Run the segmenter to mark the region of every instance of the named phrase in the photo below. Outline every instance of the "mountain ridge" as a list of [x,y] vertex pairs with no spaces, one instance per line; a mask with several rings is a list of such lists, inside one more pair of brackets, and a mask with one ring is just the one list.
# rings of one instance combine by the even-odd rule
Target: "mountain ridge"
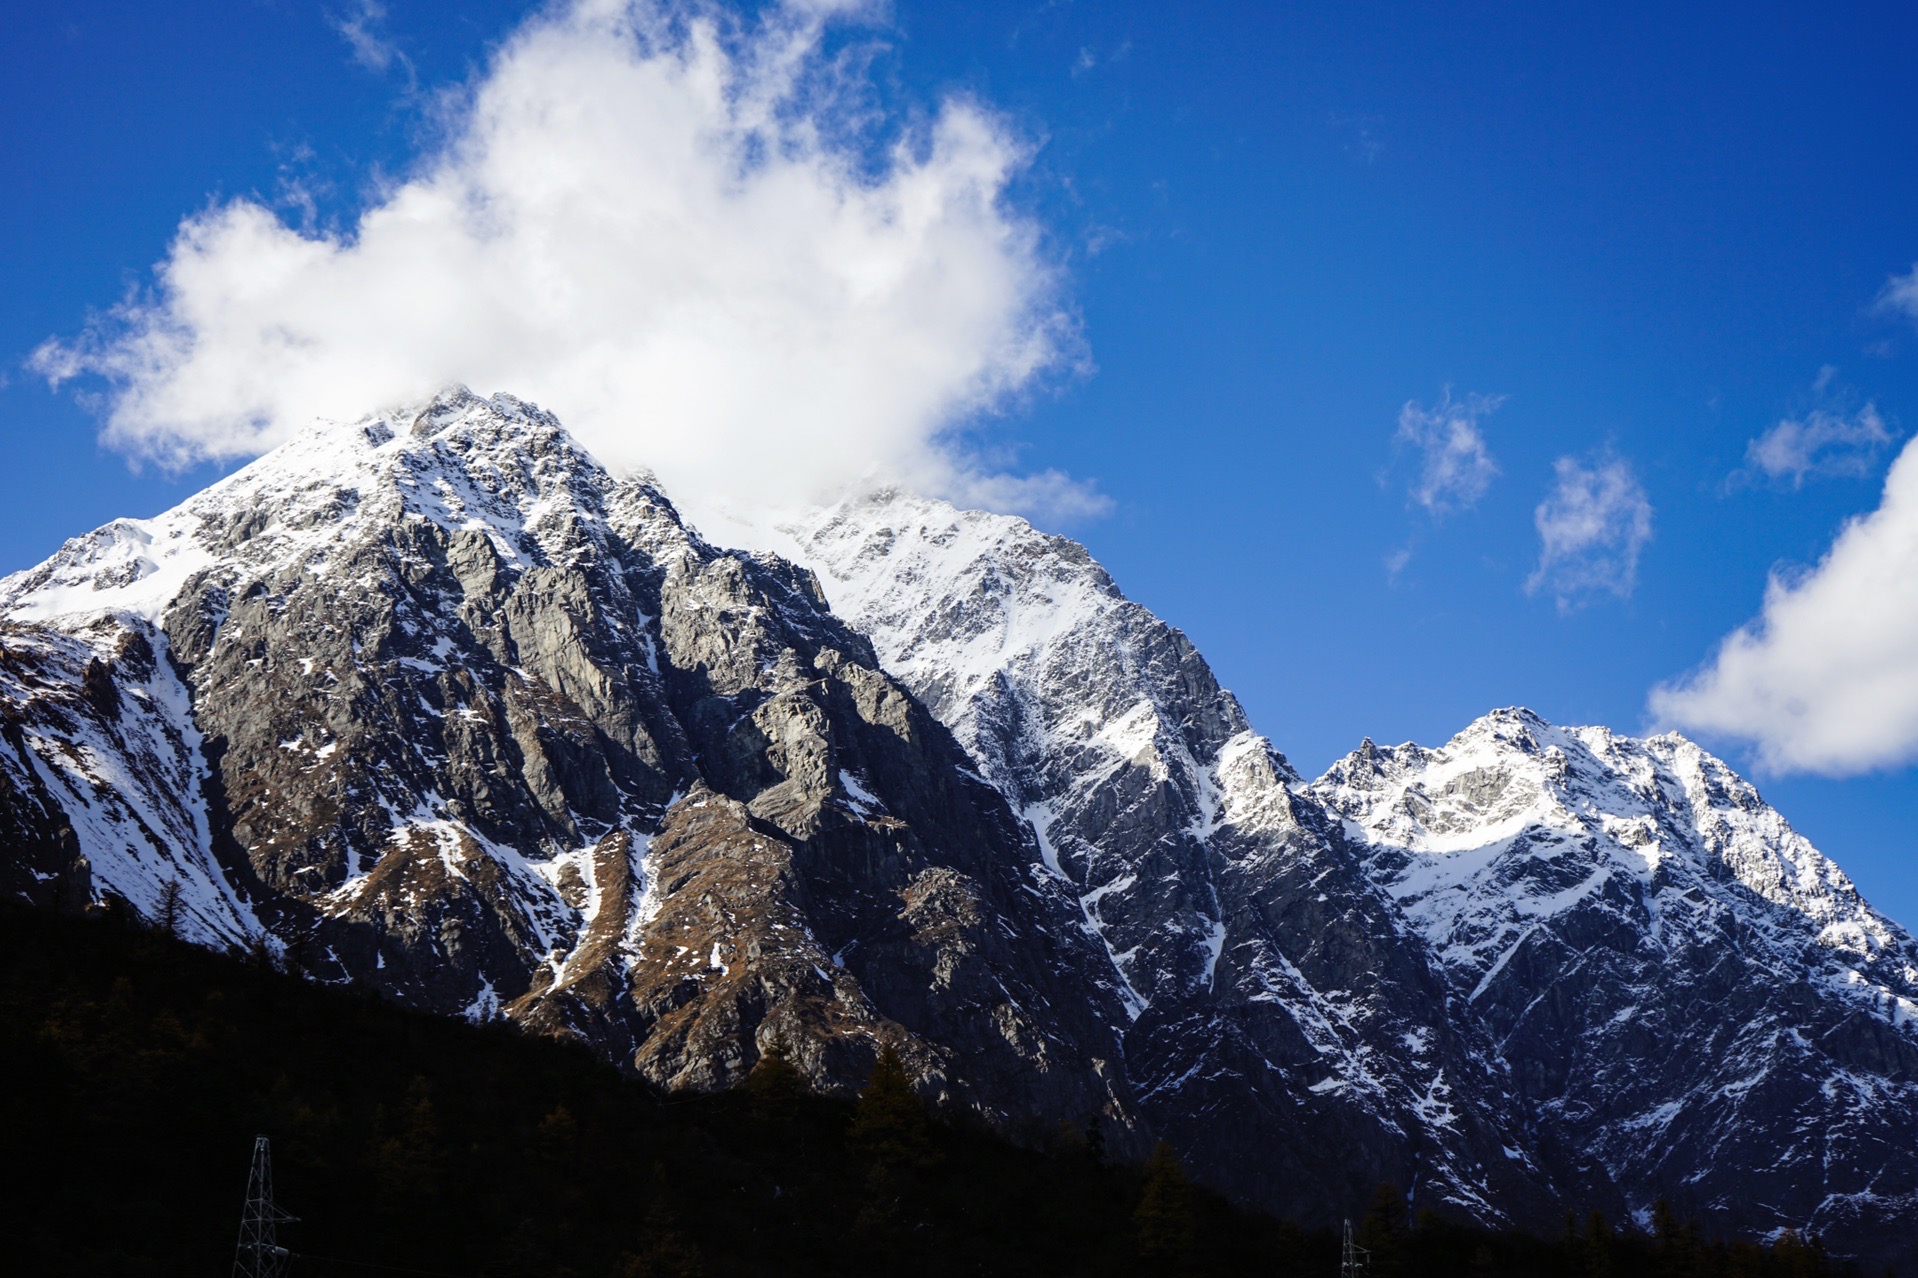
[[[1566,1199],[1642,1215],[1662,1195],[1730,1230],[1814,1226],[1865,1254],[1902,1247],[1873,1214],[1918,1209],[1918,1168],[1897,1151],[1918,1129],[1913,944],[1723,764],[1686,742],[1656,747],[1507,710],[1474,723],[1483,758],[1368,743],[1311,782],[1255,730],[1184,635],[1128,600],[1084,548],[1015,520],[884,490],[760,529],[781,554],[726,552],[687,527],[649,476],[610,476],[537,407],[456,389],[420,407],[314,429],[155,520],[113,522],[0,587],[0,832],[18,830],[5,890],[56,908],[111,892],[150,918],[170,877],[204,943],[232,944],[265,931],[319,979],[364,982],[412,1005],[572,1036],[668,1087],[726,1087],[778,1037],[821,1088],[853,1088],[882,1040],[899,1044],[922,1088],[1014,1134],[1104,1114],[1121,1149],[1162,1137],[1228,1193],[1312,1220],[1331,1220],[1392,1178],[1422,1204],[1481,1221],[1525,1220]],[[1720,928],[1723,946],[1665,925],[1681,916]],[[1579,1083],[1603,1047],[1610,1091]],[[1768,1141],[1791,1157],[1747,1168]],[[1664,1125],[1616,1126],[1675,1105]],[[163,820],[151,795],[187,797]],[[1726,1105],[1713,1089],[1757,1078]],[[1628,995],[1667,998],[1641,1017]]]

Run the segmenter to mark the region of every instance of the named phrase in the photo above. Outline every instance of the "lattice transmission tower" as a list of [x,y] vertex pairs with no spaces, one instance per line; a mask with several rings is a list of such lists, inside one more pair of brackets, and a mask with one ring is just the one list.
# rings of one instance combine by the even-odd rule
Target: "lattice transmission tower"
[[291,1254],[276,1242],[276,1225],[298,1220],[273,1202],[269,1139],[261,1134],[255,1140],[232,1278],[281,1278],[289,1272]]
[[1370,1254],[1368,1250],[1357,1246],[1354,1241],[1352,1225],[1348,1218],[1344,1222],[1341,1273],[1341,1278],[1362,1278],[1367,1271]]

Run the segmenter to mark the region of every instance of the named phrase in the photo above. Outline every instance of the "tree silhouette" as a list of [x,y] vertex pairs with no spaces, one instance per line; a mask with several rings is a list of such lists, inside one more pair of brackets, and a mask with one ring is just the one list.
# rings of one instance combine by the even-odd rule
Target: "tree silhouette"
[[177,878],[169,878],[161,889],[156,902],[154,917],[154,924],[157,930],[167,936],[179,938],[184,917],[184,905],[182,888]]
[[1390,1278],[1403,1270],[1406,1245],[1408,1205],[1404,1193],[1394,1184],[1386,1181],[1378,1186],[1357,1230],[1357,1242],[1371,1252],[1371,1273],[1379,1278]]
[[751,1099],[754,1112],[761,1119],[784,1121],[793,1116],[801,1099],[811,1094],[812,1089],[806,1077],[791,1061],[787,1044],[784,1036],[776,1033],[742,1084],[742,1089]]
[[1158,1142],[1145,1168],[1141,1196],[1133,1218],[1139,1254],[1157,1273],[1176,1274],[1190,1272],[1196,1240],[1196,1225],[1192,1186],[1175,1151],[1165,1141]]

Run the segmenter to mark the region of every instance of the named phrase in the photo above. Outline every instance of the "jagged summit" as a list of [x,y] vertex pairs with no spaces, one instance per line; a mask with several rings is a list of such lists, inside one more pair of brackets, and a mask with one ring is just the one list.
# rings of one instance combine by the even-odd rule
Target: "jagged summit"
[[1724,1229],[1817,1228],[1835,1245],[1892,1260],[1909,1244],[1882,1223],[1918,1207],[1918,947],[1723,763],[1676,734],[1640,740],[1498,709],[1438,747],[1362,745],[1315,782],[1298,776],[1179,631],[1130,601],[1083,547],[1016,520],[887,490],[781,518],[757,537],[782,553],[739,554],[700,537],[647,475],[611,475],[536,406],[453,387],[424,403],[315,427],[161,516],[106,525],[0,589],[0,890],[58,909],[117,899],[210,945],[268,941],[315,979],[364,983],[412,1006],[573,1036],[666,1087],[730,1086],[777,1035],[819,1087],[857,1087],[881,1041],[898,1043],[925,1092],[1030,1138],[1104,1114],[1117,1151],[1170,1139],[1198,1174],[1247,1200],[1322,1223],[1357,1211],[1381,1179],[1408,1187],[1415,1205],[1489,1221],[1554,1224],[1563,1203],[1641,1214],[1660,1196]]
[[[1731,767],[1676,731],[1637,740],[1602,726],[1557,727],[1530,710],[1509,707],[1483,715],[1438,749],[1407,745],[1359,750],[1334,764],[1315,786],[1333,797],[1339,811],[1365,828],[1368,841],[1431,853],[1449,852],[1536,826],[1574,834],[1617,832],[1632,851],[1622,865],[1649,882],[1676,856],[1717,878],[1729,877],[1771,904],[1794,911],[1816,927],[1837,929],[1825,940],[1869,953],[1912,946],[1910,934],[1869,907],[1840,868],[1816,850]],[[1676,813],[1692,827],[1673,833]]]
[[1844,1231],[1885,1213],[1918,1207],[1918,1162],[1888,1152],[1880,1134],[1918,1119],[1918,942],[1863,901],[1850,881],[1723,762],[1675,732],[1638,740],[1598,727],[1560,728],[1525,710],[1486,714],[1436,750],[1413,745],[1357,751],[1336,763],[1312,790],[1364,846],[1367,869],[1429,946],[1456,995],[1491,1027],[1532,1101],[1573,1146],[1590,1150],[1616,1184],[1656,1184],[1710,1218],[1736,1220],[1753,1195],[1820,1228]]
[[[995,794],[971,776],[951,736],[876,668],[869,642],[831,615],[803,569],[710,547],[644,478],[615,479],[574,444],[551,416],[515,400],[454,390],[416,408],[317,426],[157,519],[111,525],[0,585],[0,610],[87,641],[102,681],[127,685],[119,704],[143,704],[150,671],[127,655],[147,643],[184,687],[170,726],[206,794],[206,848],[235,890],[223,935],[267,927],[320,979],[362,981],[421,1008],[519,1020],[581,1037],[664,1083],[711,1086],[736,1080],[775,1033],[822,1086],[856,1086],[880,1038],[895,1038],[928,1085],[1004,1124],[1113,1107],[1123,1129],[1123,1078],[1100,1075],[1115,1055],[1094,1003],[1060,985],[1085,944],[1053,918],[1067,903],[1025,883],[1030,846]],[[132,822],[94,836],[44,772],[67,767],[70,791],[123,788],[145,765],[120,749],[126,714],[109,715],[86,742],[43,696],[44,730],[10,748],[1,800],[34,810],[44,863],[25,868],[23,894],[55,904],[37,882],[146,903],[106,844],[140,840]],[[169,845],[149,879],[164,879],[185,851]]]
[[[547,412],[504,393],[488,400],[456,385],[421,403],[342,422],[319,419],[284,444],[159,516],[144,520],[122,519],[70,541],[45,564],[0,580],[0,607],[16,618],[35,619],[121,612],[155,621],[194,573],[235,559],[252,564],[301,559],[322,571],[331,552],[366,531],[420,518],[450,529],[482,529],[500,553],[513,563],[555,562],[571,550],[564,536],[615,482]],[[635,480],[667,512],[671,506],[642,476]]]
[[1304,782],[1248,719],[1184,635],[1123,595],[1102,567],[1075,542],[1037,532],[1027,522],[895,492],[857,499],[786,523],[787,553],[816,571],[836,608],[872,637],[879,656],[955,732],[983,774],[1032,827],[1049,877],[1078,900],[1085,932],[1099,941],[1128,1014],[1124,1045],[1148,1114],[1204,1165],[1233,1167],[1241,1185],[1331,1219],[1334,1205],[1382,1179],[1411,1185],[1422,1202],[1477,1214],[1526,1209],[1550,1175],[1535,1159],[1507,1156],[1503,1132],[1525,1129],[1493,1052],[1445,1015],[1442,985],[1335,830],[1294,793]]

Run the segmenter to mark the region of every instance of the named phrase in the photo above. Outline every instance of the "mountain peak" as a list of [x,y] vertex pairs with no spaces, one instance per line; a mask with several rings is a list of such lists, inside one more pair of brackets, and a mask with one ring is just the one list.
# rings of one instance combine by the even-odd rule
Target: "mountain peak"
[[[421,402],[371,413],[351,421],[318,419],[286,442],[172,509],[149,519],[120,519],[68,542],[44,564],[0,580],[0,610],[23,620],[122,613],[154,623],[191,577],[209,571],[255,576],[299,563],[316,572],[368,538],[418,518],[452,531],[482,531],[511,565],[546,562],[577,551],[579,520],[595,520],[616,481],[567,434],[554,415],[507,394],[483,397],[454,385]],[[664,498],[652,491],[653,505],[677,522]]]
[[1918,1147],[1918,949],[1726,765],[1676,734],[1639,740],[1505,706],[1435,748],[1366,742],[1309,785],[1259,733],[1183,634],[1126,597],[1082,546],[1018,520],[885,489],[773,524],[788,558],[720,550],[686,526],[650,480],[611,476],[537,405],[455,387],[348,422],[322,422],[160,517],[112,522],[0,587],[0,829],[14,893],[47,904],[119,897],[150,918],[185,891],[190,933],[221,942],[274,931],[321,978],[360,980],[414,1005],[579,1037],[668,1086],[727,1086],[778,1036],[822,1086],[856,1086],[878,1041],[897,1041],[926,1090],[1033,1131],[1104,1112],[1120,1140],[1169,1139],[1200,1174],[1276,1208],[1334,1220],[1382,1179],[1417,1185],[1417,1205],[1510,1220],[1553,1195],[1630,1211],[1663,1196],[1730,1229],[1856,1227],[1918,1201]]

